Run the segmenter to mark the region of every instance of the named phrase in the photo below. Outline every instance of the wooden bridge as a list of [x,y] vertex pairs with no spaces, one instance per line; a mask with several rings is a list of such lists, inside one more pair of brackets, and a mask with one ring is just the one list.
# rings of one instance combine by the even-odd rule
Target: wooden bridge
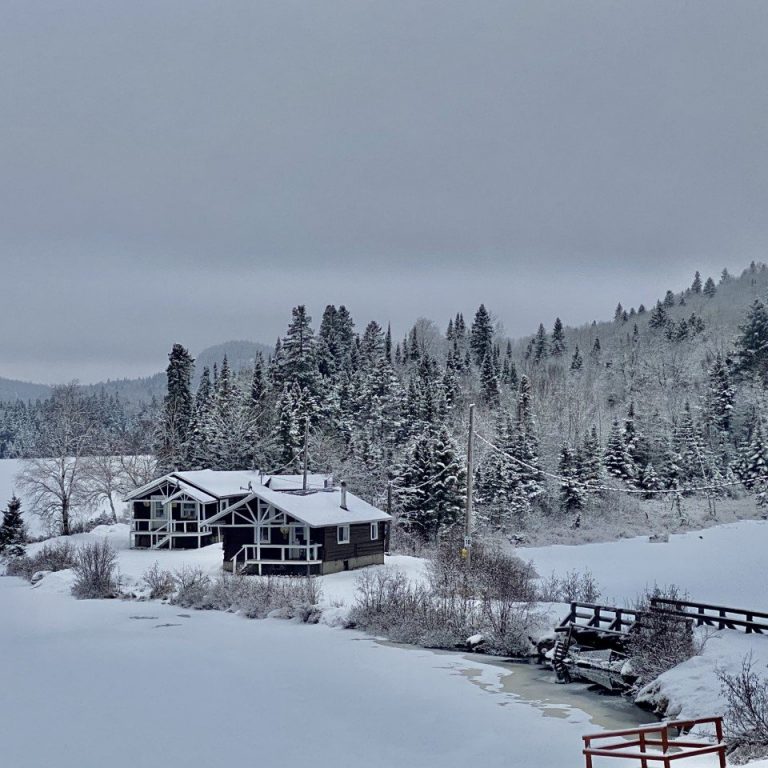
[[658,597],[651,598],[649,608],[645,611],[621,607],[575,601],[571,603],[569,613],[554,630],[559,634],[552,653],[552,665],[560,682],[570,682],[570,675],[566,661],[570,649],[574,644],[585,650],[609,650],[619,658],[625,653],[628,636],[639,628],[644,616],[667,616],[693,625],[735,630],[750,633],[768,634],[768,613],[747,609],[736,609],[725,606],[675,599]]

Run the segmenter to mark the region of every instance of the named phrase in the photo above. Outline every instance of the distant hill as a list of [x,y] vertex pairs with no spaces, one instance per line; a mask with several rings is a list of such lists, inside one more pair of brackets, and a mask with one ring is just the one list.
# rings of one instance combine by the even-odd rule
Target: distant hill
[[[164,370],[146,377],[109,380],[82,386],[84,392],[90,393],[103,391],[110,395],[116,394],[125,404],[148,402],[154,397],[159,400],[165,395],[166,379]],[[195,383],[204,366],[213,367],[214,363],[220,365],[225,353],[232,369],[236,372],[252,367],[256,355],[260,352],[267,357],[271,354],[271,348],[263,344],[242,340],[235,340],[212,346],[204,349],[196,355]],[[51,386],[9,379],[0,377],[0,401],[28,400],[45,399],[51,394]]]
[[46,385],[9,379],[0,377],[0,401],[28,400],[45,399],[50,395],[51,387]]

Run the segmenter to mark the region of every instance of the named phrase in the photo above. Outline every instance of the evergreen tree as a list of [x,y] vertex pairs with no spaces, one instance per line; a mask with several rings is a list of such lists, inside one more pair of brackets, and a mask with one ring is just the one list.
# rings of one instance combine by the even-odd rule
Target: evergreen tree
[[279,461],[287,467],[291,467],[300,453],[303,443],[303,426],[299,412],[301,395],[296,383],[290,388],[285,383],[277,405],[278,417],[275,434],[279,449]]
[[706,282],[704,286],[703,293],[710,299],[714,297],[717,291],[716,285],[712,277],[708,277]]
[[20,499],[13,495],[3,515],[2,525],[0,525],[0,554],[11,558],[20,557],[25,554],[24,546],[27,540],[25,527],[22,516]]
[[563,325],[559,317],[555,321],[553,329],[551,342],[550,346],[550,350],[553,357],[560,357],[566,352],[566,346]]
[[[560,449],[558,466],[561,479],[560,483],[561,501],[564,511],[571,513],[582,509],[586,499],[586,492],[578,477],[576,456],[567,442],[563,442]],[[580,521],[577,516],[575,525],[578,527]]]
[[602,351],[600,342],[599,337],[595,337],[595,338],[590,354],[590,358],[593,364],[598,364],[600,360]]
[[759,503],[764,504],[768,498],[768,444],[765,439],[762,421],[758,419],[753,430],[751,440],[742,452],[742,458],[739,463],[738,472],[739,479],[744,483],[747,488],[755,492]]
[[617,322],[621,321],[623,314],[624,311],[622,306],[620,302],[615,309],[614,317],[614,321]]
[[651,462],[648,462],[645,466],[641,475],[640,484],[641,488],[649,492],[644,495],[646,499],[650,499],[654,497],[653,491],[658,491],[661,487],[661,482]]
[[589,487],[595,487],[600,485],[601,464],[600,445],[596,427],[594,425],[585,436],[580,450],[578,456],[579,479],[584,486]]
[[702,290],[702,284],[701,277],[699,271],[696,271],[693,282],[691,287],[691,291],[695,294],[700,294]]
[[488,351],[492,347],[494,334],[490,315],[482,303],[477,311],[471,328],[470,337],[470,346],[474,359],[475,364],[480,368]]
[[570,365],[570,370],[575,372],[581,370],[583,366],[583,360],[580,353],[578,345],[576,345],[574,351]]
[[619,424],[618,420],[614,420],[612,427],[603,457],[603,463],[607,472],[612,476],[630,483],[634,478],[634,465],[631,457],[628,453],[624,434]]
[[664,301],[663,303],[664,307],[669,308],[674,307],[675,303],[675,298],[674,293],[670,290],[668,290],[665,295]]
[[539,363],[548,356],[549,346],[546,331],[543,324],[540,324],[533,342],[533,359],[535,363]]
[[655,329],[662,329],[666,327],[670,321],[667,314],[665,306],[661,302],[657,302],[656,306],[652,311],[649,320],[649,327]]
[[190,434],[187,446],[187,454],[186,465],[191,469],[203,469],[211,466],[213,462],[213,451],[214,429],[212,413],[213,403],[213,396],[208,366],[203,368],[198,386],[190,426]]
[[731,384],[728,366],[722,355],[718,352],[708,374],[707,409],[707,420],[711,428],[720,433],[728,433],[730,429],[735,393]]
[[311,324],[311,318],[307,313],[304,305],[299,305],[292,310],[292,319],[282,343],[282,351],[278,366],[277,382],[281,387],[287,384],[291,389],[295,383],[301,393],[302,415],[312,420],[318,413],[320,404],[321,384],[317,361],[315,339]]
[[740,333],[736,340],[737,370],[743,374],[750,374],[759,376],[764,383],[768,383],[768,311],[763,303],[756,299],[751,306],[744,323],[739,326]]
[[527,498],[531,501],[539,496],[543,490],[541,483],[542,476],[540,471],[539,456],[539,447],[532,408],[532,392],[530,382],[527,376],[522,376],[520,380],[520,387],[518,395],[516,420],[512,443],[514,457],[521,462],[517,470],[520,477],[520,484]]
[[167,392],[164,399],[163,416],[158,454],[158,460],[161,467],[168,470],[181,468],[186,457],[189,428],[192,412],[191,378],[195,361],[181,344],[174,344],[169,355],[169,364],[166,371],[167,379]]
[[481,389],[483,400],[488,407],[498,407],[500,400],[500,391],[498,378],[492,355],[490,351],[485,356],[482,363],[481,374]]

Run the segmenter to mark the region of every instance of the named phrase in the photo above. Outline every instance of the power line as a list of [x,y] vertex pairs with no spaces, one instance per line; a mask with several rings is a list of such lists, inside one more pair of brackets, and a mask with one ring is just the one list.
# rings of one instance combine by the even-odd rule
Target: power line
[[679,494],[684,493],[714,491],[736,486],[743,486],[743,481],[734,481],[713,485],[680,487],[676,488],[651,490],[620,488],[610,486],[594,485],[577,481],[546,471],[527,463],[498,447],[479,433],[475,432],[475,436],[494,450],[522,466],[534,472],[551,478],[561,483],[578,486],[586,492],[598,492],[602,491],[635,495],[639,494],[649,495]]

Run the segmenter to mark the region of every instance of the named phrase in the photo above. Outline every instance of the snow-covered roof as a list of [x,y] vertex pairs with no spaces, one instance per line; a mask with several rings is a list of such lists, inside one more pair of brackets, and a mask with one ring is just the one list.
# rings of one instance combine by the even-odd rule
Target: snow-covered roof
[[[168,483],[180,490],[185,490],[192,496],[203,503],[234,497],[240,497],[250,492],[251,488],[261,487],[263,483],[268,483],[274,488],[282,490],[302,489],[303,475],[270,475],[255,471],[226,471],[205,469],[190,471],[176,471],[158,478],[126,495],[124,500],[129,501],[143,496],[154,488],[164,483]],[[323,488],[327,476],[319,474],[309,474],[307,485],[311,488]],[[193,491],[199,495],[194,496]]]
[[252,493],[245,498],[206,521],[207,524],[215,524],[235,508],[241,506],[254,499],[260,499],[311,527],[318,527],[371,522],[384,522],[392,519],[390,515],[351,493],[347,492],[346,510],[341,507],[341,491],[337,488],[313,491],[305,494],[273,490],[264,486],[254,486]]
[[194,487],[186,483],[180,481],[178,485],[178,490],[169,497],[164,503],[167,504],[184,496],[191,498],[201,503],[208,503],[215,502],[217,499],[209,494]]

